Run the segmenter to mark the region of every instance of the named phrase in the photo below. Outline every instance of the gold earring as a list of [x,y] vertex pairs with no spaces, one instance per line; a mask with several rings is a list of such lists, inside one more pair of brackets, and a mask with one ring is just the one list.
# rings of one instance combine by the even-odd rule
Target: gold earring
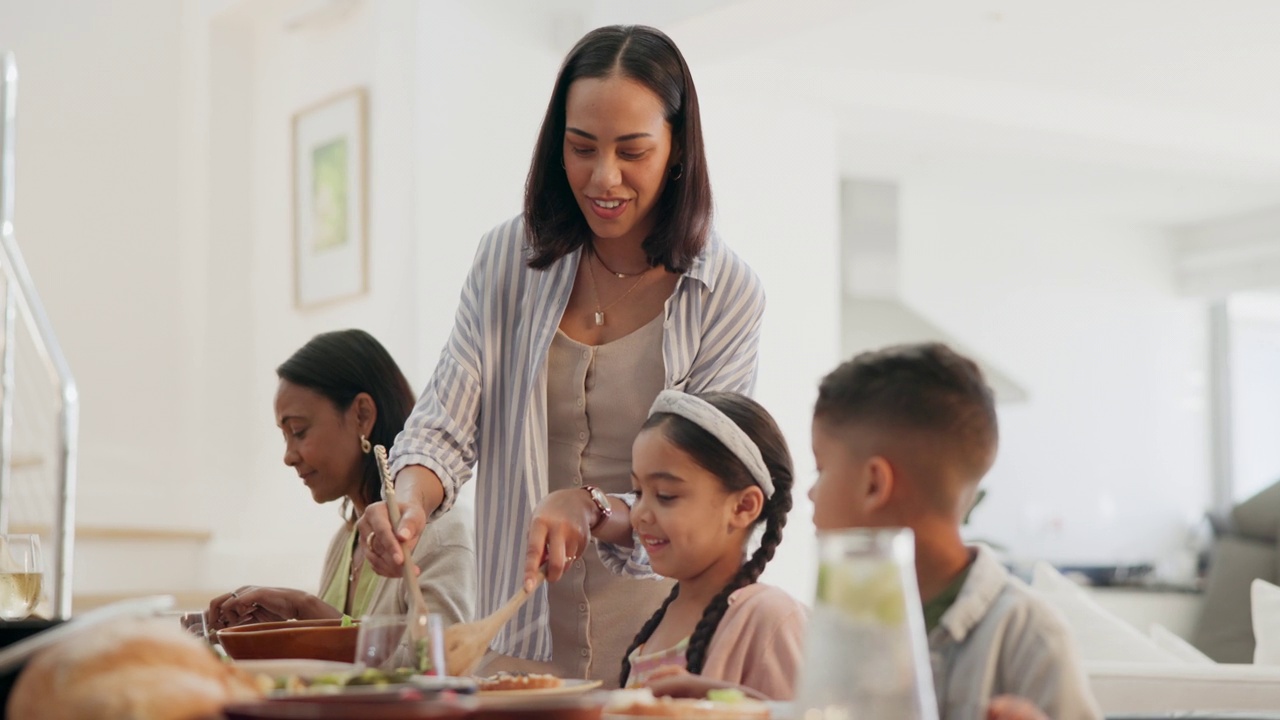
[[366,436],[362,434],[360,437],[360,442],[363,453],[368,454],[372,451],[372,446],[370,442]]

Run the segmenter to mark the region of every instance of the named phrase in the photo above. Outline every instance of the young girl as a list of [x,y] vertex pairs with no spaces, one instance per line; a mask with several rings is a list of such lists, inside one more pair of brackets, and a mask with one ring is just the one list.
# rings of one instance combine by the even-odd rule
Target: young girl
[[[636,498],[630,517],[636,540],[647,552],[654,573],[679,582],[632,642],[622,666],[621,681],[625,687],[643,687],[660,678],[686,675],[682,683],[705,687],[740,686],[771,700],[792,698],[806,619],[805,608],[783,590],[756,582],[777,548],[792,500],[793,468],[785,440],[774,420],[759,404],[740,394],[719,392],[694,395],[668,390],[659,394],[632,449],[633,481]],[[765,524],[760,547],[746,558],[747,543],[755,527]]]

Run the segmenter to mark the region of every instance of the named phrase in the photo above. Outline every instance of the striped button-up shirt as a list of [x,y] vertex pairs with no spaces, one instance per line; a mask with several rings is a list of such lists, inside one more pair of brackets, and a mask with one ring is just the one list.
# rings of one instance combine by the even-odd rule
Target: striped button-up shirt
[[[475,497],[479,595],[476,610],[482,616],[495,610],[521,587],[531,511],[548,489],[546,363],[550,345],[569,299],[582,250],[574,251],[544,270],[531,270],[523,220],[519,216],[485,234],[463,288],[453,330],[431,378],[391,452],[392,473],[413,464],[435,471],[444,486],[444,499],[437,513],[447,512],[474,465],[479,481]],[[663,341],[665,387],[694,392],[721,390],[751,393],[755,383],[760,330],[765,301],[762,285],[752,269],[713,235],[665,303]],[[549,662],[551,646],[546,592],[541,588],[494,640],[493,649],[514,656]],[[623,564],[638,575],[649,571],[640,555]]]

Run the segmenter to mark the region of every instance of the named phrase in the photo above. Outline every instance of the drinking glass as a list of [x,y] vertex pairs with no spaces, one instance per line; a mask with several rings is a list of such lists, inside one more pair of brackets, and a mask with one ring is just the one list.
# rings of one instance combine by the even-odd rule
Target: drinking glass
[[34,534],[0,534],[0,620],[20,620],[28,617],[40,601],[42,590],[42,565],[39,536]]
[[[374,668],[390,672],[400,668],[410,668],[422,674],[435,675],[444,675],[443,621],[440,615],[410,612],[406,614],[386,615],[368,615],[361,618],[357,638],[355,663],[362,668]],[[423,643],[419,648],[411,647],[410,622],[417,624],[422,631]]]
[[205,611],[174,611],[160,613],[161,617],[176,623],[184,630],[196,637],[203,640],[208,641],[208,632]]
[[806,662],[800,678],[795,717],[811,720],[939,720],[914,564],[914,540],[910,529],[831,531],[819,534],[819,574],[817,591],[806,639]]

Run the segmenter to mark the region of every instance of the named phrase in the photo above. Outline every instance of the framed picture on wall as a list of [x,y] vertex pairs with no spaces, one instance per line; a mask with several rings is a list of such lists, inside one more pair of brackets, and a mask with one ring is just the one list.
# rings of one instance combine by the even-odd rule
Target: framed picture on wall
[[295,305],[300,308],[308,308],[361,295],[368,291],[367,214],[367,93],[362,87],[340,94],[299,112],[293,118],[293,240]]

